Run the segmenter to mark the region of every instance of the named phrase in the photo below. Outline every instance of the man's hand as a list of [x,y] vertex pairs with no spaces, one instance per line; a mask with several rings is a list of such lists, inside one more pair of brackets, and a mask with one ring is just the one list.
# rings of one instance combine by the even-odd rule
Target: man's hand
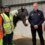
[[38,25],[34,25],[34,28],[37,29],[38,27]]

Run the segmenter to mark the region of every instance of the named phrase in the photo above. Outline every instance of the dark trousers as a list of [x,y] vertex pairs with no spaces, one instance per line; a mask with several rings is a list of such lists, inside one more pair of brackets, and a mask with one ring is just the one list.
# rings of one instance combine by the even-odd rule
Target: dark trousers
[[41,25],[37,27],[39,28],[37,29],[35,29],[32,25],[31,28],[32,37],[33,45],[36,45],[36,32],[37,30],[40,40],[40,44],[43,45],[44,45],[43,33],[42,29],[42,25]]
[[4,36],[3,41],[3,45],[12,45],[12,44],[13,32],[10,34],[6,34],[8,35]]

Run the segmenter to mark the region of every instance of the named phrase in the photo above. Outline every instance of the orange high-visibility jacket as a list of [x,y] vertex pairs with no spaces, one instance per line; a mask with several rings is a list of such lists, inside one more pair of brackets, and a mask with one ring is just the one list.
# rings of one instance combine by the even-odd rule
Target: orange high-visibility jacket
[[0,39],[4,38],[3,37],[3,33],[2,22],[3,20],[1,14],[0,16]]

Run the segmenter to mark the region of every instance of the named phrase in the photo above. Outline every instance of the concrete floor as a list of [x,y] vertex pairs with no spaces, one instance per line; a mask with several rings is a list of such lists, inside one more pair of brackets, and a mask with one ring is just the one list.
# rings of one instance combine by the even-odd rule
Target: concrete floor
[[[13,45],[32,45],[32,40],[29,38],[23,38],[15,40]],[[37,41],[37,45],[40,45],[40,41],[38,39]],[[44,43],[45,43],[45,42],[44,41]]]
[[[17,24],[16,28],[14,29],[14,36],[13,36],[13,39],[25,38],[26,37],[27,38],[28,37],[28,38],[32,38],[32,34],[31,34],[31,28],[30,28],[30,25],[29,22],[27,21],[28,26],[26,27],[24,26],[24,24],[22,23],[22,21],[20,21]],[[45,31],[44,31],[44,28],[43,28],[43,36],[45,40]],[[36,32],[36,38],[39,39],[38,33]],[[43,25],[44,25],[44,24]],[[43,27],[43,26],[42,26]]]
[[[21,21],[19,21],[16,28],[15,28],[13,40],[15,40],[13,43],[13,45],[32,45],[32,39],[31,41],[32,36],[31,35],[31,31],[29,23],[28,22],[28,26],[26,28]],[[36,37],[38,40],[37,41],[37,45],[40,45],[40,43],[38,35],[38,33]],[[45,40],[45,31],[43,31],[43,34]]]

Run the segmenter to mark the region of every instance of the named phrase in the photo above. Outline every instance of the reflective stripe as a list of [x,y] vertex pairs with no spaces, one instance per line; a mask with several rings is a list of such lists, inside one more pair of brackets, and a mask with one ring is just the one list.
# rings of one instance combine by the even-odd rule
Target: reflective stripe
[[6,23],[10,23],[14,21],[9,21],[11,22],[4,22],[4,25]]

